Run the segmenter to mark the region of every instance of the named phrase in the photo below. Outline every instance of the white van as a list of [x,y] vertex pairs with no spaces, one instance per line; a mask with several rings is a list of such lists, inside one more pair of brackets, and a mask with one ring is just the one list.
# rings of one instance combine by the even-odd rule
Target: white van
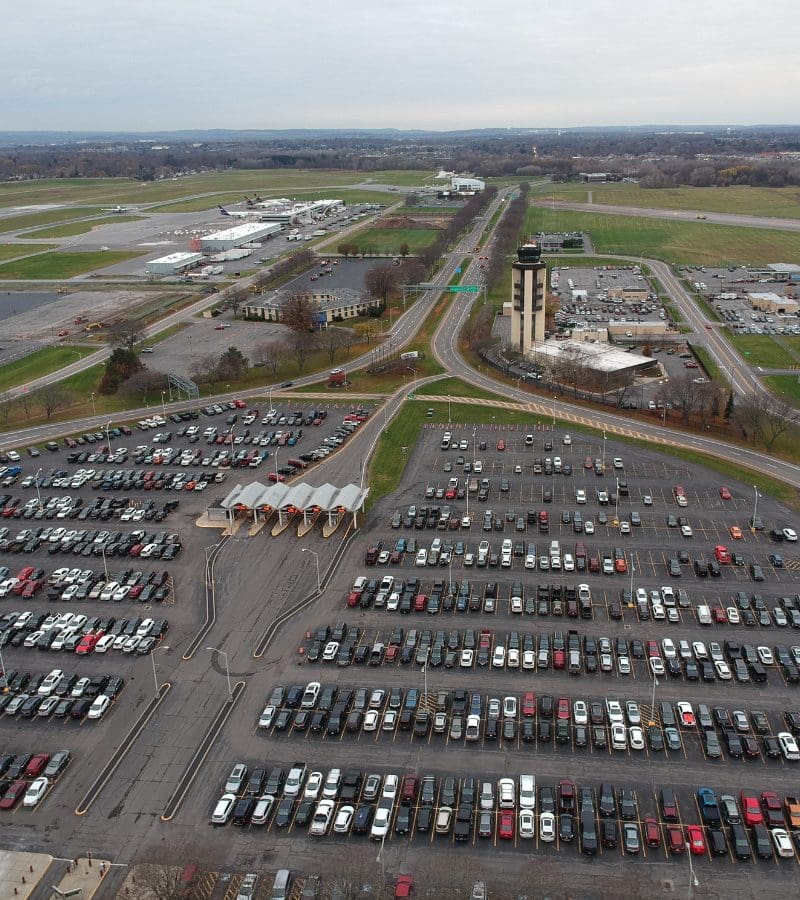
[[426,548],[420,548],[417,553],[415,563],[416,567],[425,567],[427,564],[428,552]]

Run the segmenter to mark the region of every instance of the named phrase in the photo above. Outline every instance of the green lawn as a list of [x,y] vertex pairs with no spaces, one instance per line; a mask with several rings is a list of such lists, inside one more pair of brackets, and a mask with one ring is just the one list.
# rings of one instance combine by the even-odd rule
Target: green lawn
[[[16,232],[20,230],[61,222],[67,220],[101,214],[101,209],[97,207],[68,207],[29,213],[0,219],[0,232]],[[0,185],[0,198],[2,198],[4,185]],[[0,206],[6,205],[0,199]]]
[[800,336],[792,335],[783,335],[778,337],[769,335],[735,334],[726,329],[726,335],[733,345],[749,364],[766,368],[788,368],[794,365],[800,364]]
[[382,228],[374,227],[355,234],[347,239],[357,243],[362,252],[382,254],[399,254],[399,248],[404,243],[408,244],[411,254],[433,242],[438,233],[438,229],[420,229]]
[[526,225],[528,232],[574,230],[589,232],[595,248],[598,252],[650,257],[676,264],[728,265],[746,263],[756,264],[800,257],[800,234],[786,231],[714,225],[703,222],[673,221],[548,209],[531,206]]
[[19,244],[0,244],[0,263],[22,256],[51,249],[58,245],[50,244]]
[[458,378],[451,377],[424,385],[416,392],[420,395],[430,395],[471,397],[477,399],[499,400],[503,398],[496,394],[470,384]]
[[69,364],[96,352],[98,348],[68,345],[60,345],[39,350],[11,363],[0,366],[0,392],[4,391],[58,370]]
[[599,204],[684,210],[699,210],[711,212],[732,213],[784,218],[800,218],[800,188],[794,187],[778,188],[762,188],[742,186],[700,188],[684,187],[661,189],[645,189],[636,184],[570,184],[548,185],[537,190],[539,195],[575,202],[587,202],[587,192],[591,190],[593,203]]
[[96,251],[92,252],[52,252],[0,265],[0,279],[15,279],[56,280],[75,276],[119,263],[143,255],[134,251]]
[[783,396],[785,400],[794,406],[800,408],[800,372],[796,375],[767,376],[763,380],[777,396]]
[[123,215],[117,214],[112,217],[106,217],[99,219],[82,222],[72,222],[49,227],[26,233],[25,237],[36,238],[58,238],[71,236],[89,232],[104,225],[141,220],[145,217],[134,215]]
[[46,179],[35,181],[0,184],[0,207],[60,203],[134,204],[155,203],[206,193],[241,192],[237,196],[241,199],[244,193],[277,191],[282,195],[311,188],[339,187],[366,182],[414,185],[429,182],[431,177],[429,170],[359,172],[340,170],[316,170],[274,169],[270,170],[237,170],[204,174],[150,182],[141,182],[127,178],[73,179]]

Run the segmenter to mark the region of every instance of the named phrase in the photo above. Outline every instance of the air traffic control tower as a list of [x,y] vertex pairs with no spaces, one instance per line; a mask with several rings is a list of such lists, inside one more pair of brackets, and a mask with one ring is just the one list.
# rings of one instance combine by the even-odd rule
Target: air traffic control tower
[[511,344],[513,349],[524,354],[531,350],[534,343],[545,341],[545,311],[546,265],[540,258],[541,252],[538,241],[529,240],[517,248],[518,260],[512,264],[511,331]]

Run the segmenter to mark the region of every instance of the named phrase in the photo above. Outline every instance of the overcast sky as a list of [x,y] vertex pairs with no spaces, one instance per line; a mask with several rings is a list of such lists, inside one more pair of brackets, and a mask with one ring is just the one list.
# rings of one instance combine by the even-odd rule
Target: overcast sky
[[149,0],[28,0],[4,3],[0,44],[0,129],[16,130],[232,128],[377,127],[444,129],[482,127],[553,127],[654,123],[711,124],[797,123],[800,93],[800,66],[797,61],[800,8],[795,0],[673,0],[668,4],[644,0],[495,0],[483,3],[446,0]]

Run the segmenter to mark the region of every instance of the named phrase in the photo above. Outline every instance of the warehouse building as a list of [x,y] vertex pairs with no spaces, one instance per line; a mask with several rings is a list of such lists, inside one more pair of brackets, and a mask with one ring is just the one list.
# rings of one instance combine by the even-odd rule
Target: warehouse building
[[800,305],[796,300],[782,296],[774,292],[759,292],[757,293],[748,293],[747,296],[753,309],[770,314],[797,315]]
[[200,247],[205,252],[213,252],[229,250],[266,239],[280,232],[282,227],[276,223],[251,222],[242,224],[237,226],[212,233],[200,239]]
[[658,369],[658,361],[654,358],[618,349],[608,344],[569,340],[565,341],[549,340],[536,344],[527,355],[533,361],[544,369],[556,371],[560,368],[569,368],[570,366],[592,372],[607,379],[608,384],[620,384],[625,376],[648,373]]
[[452,176],[450,186],[452,191],[459,192],[481,192],[485,190],[485,181],[476,178],[460,175]]
[[[382,300],[345,288],[332,292],[309,292],[306,296],[315,307],[314,322],[320,326],[336,323],[366,315],[372,310],[381,308]],[[277,292],[245,305],[246,318],[275,322],[281,322],[283,318],[283,306],[292,294],[285,292]]]
[[147,265],[146,270],[147,274],[168,276],[181,274],[199,265],[203,259],[203,254],[195,252],[176,252],[166,256],[151,260]]

